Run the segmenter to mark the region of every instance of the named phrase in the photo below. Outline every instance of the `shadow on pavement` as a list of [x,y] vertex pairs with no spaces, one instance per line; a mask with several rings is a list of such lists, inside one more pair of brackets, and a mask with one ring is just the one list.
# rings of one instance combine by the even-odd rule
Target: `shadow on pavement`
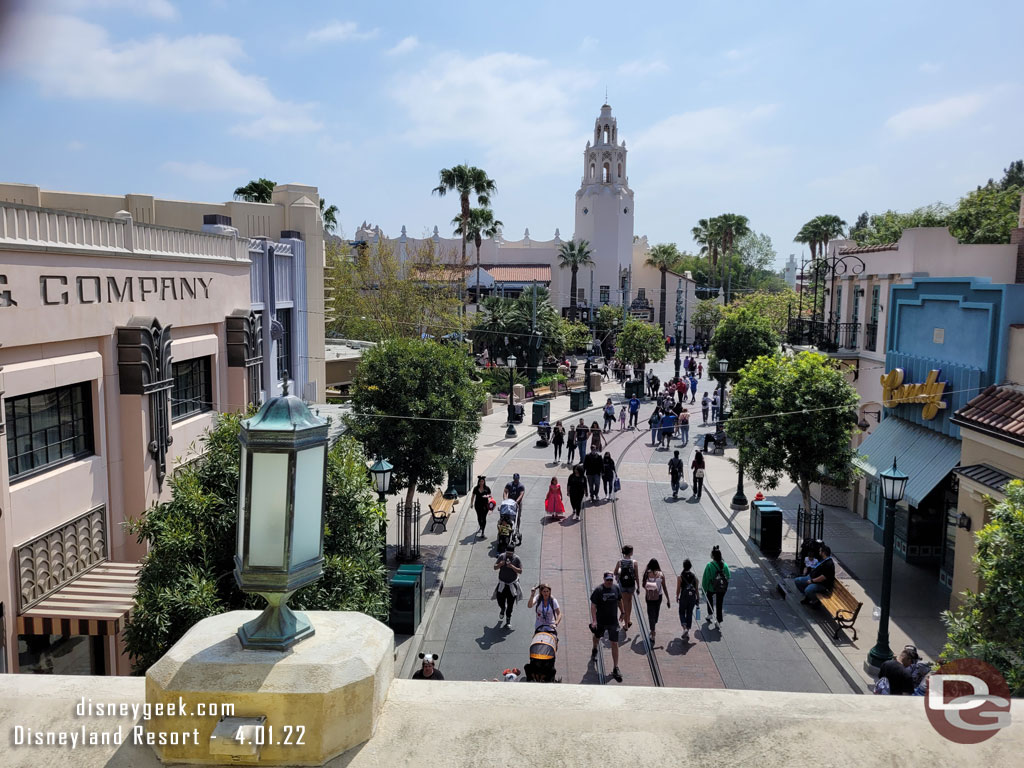
[[484,627],[482,635],[475,639],[481,650],[487,650],[497,643],[502,643],[512,632],[512,628],[504,628],[504,622],[500,621],[498,626],[492,627]]

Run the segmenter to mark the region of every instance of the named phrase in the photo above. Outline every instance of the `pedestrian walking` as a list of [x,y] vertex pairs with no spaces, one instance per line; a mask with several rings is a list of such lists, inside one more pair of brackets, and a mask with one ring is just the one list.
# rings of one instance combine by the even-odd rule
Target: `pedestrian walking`
[[600,426],[597,421],[593,421],[590,430],[590,444],[600,452],[603,449],[605,440]]
[[661,382],[657,375],[653,375],[651,381],[651,389],[652,387],[651,396],[652,398],[656,398],[658,395],[661,386]]
[[625,373],[627,381],[632,381],[634,377],[634,369],[631,363],[627,362],[625,366]]
[[578,519],[580,518],[583,502],[587,488],[587,483],[583,473],[583,469],[581,465],[577,465],[573,467],[572,472],[567,481],[567,491],[574,516]]
[[615,419],[615,408],[610,398],[608,398],[603,410],[604,422],[604,432],[610,432]]
[[623,627],[625,631],[632,627],[631,619],[634,596],[639,593],[638,572],[638,563],[633,557],[633,547],[627,544],[622,547],[622,558],[617,562],[613,573],[617,579],[622,594],[623,610]]
[[596,661],[600,639],[606,635],[610,643],[613,663],[612,677],[618,682],[622,682],[622,676],[618,667],[619,655],[618,645],[620,632],[619,621],[624,615],[624,603],[622,591],[615,581],[613,572],[605,572],[602,585],[595,588],[591,596],[591,617],[590,628],[594,636],[591,661]]
[[562,454],[562,450],[565,439],[565,429],[563,426],[561,421],[557,421],[552,432],[552,443],[554,451],[554,461],[558,463]]
[[603,457],[602,480],[604,493],[606,498],[613,498],[614,488],[614,482],[616,475],[616,468],[615,463],[611,456],[610,452],[605,452]]
[[638,414],[641,404],[639,399],[634,394],[631,398],[628,404],[629,418],[629,427],[633,428],[637,426]]
[[597,501],[600,488],[601,477],[603,472],[603,459],[597,447],[592,445],[590,451],[586,456],[583,463],[583,468],[587,479],[589,496],[592,503]]
[[673,498],[678,498],[678,494],[684,467],[683,463],[680,457],[680,452],[676,450],[673,457],[668,463],[668,468],[673,495]]
[[678,421],[679,433],[682,444],[684,446],[688,445],[690,422],[689,414],[685,409],[679,414]]
[[713,397],[711,401],[711,418],[712,422],[717,422],[718,418],[719,410],[719,394],[717,390],[716,390]]
[[708,608],[708,615],[707,619],[710,627],[713,619],[716,626],[720,628],[723,618],[723,604],[731,576],[728,566],[724,561],[718,545],[714,545],[711,554],[711,559],[705,568],[702,580],[702,588],[707,598]]
[[666,451],[670,445],[670,441],[675,428],[676,416],[672,411],[666,410],[662,418],[660,440]]
[[499,623],[504,618],[506,628],[510,628],[511,616],[515,603],[522,598],[522,592],[519,583],[519,577],[523,570],[520,558],[515,555],[514,547],[510,544],[504,553],[497,558],[493,569],[498,572],[498,583],[491,598],[498,600],[499,610]]
[[697,372],[698,378],[702,378],[703,376],[703,363],[698,363],[697,368]]
[[691,397],[689,402],[694,405],[695,401],[697,392],[697,379],[692,371],[689,378],[690,392]]
[[702,398],[701,404],[702,418],[702,426],[707,426],[708,422],[709,409],[711,404],[711,400],[707,392],[705,392]]
[[491,498],[491,490],[486,483],[486,477],[480,474],[471,494],[474,509],[477,515],[479,527],[479,534],[481,537],[485,536],[485,528],[488,514],[490,510]]
[[578,366],[578,361],[577,356],[573,355],[569,358],[570,378],[575,380]]
[[577,448],[580,462],[582,462],[587,452],[587,443],[590,436],[590,430],[585,424],[582,416],[575,427],[577,442]]
[[535,608],[535,632],[545,630],[557,634],[557,628],[562,619],[562,613],[558,601],[553,597],[550,585],[543,582],[532,588],[528,604],[528,608]]
[[648,421],[651,432],[651,445],[654,446],[658,445],[661,420],[661,413],[660,408],[656,407]]
[[677,579],[676,596],[679,613],[680,623],[683,630],[682,641],[688,641],[693,619],[694,610],[699,602],[699,585],[696,577],[692,570],[692,562],[686,558],[683,563],[683,570]]
[[676,394],[679,402],[681,405],[685,401],[689,387],[689,383],[684,377],[676,384]]
[[626,430],[627,413],[627,409],[625,405],[621,405],[619,413],[619,432]]
[[705,461],[701,450],[695,450],[691,465],[691,469],[693,473],[693,496],[697,501],[701,500],[704,481],[705,469]]
[[575,457],[577,446],[576,430],[571,424],[567,431],[566,441],[567,453],[567,457],[566,466],[572,466],[574,457]]
[[556,477],[552,477],[547,495],[545,499],[545,509],[552,518],[557,519],[561,519],[565,513],[561,486],[558,482]]
[[660,616],[661,603],[666,602],[666,607],[672,607],[668,598],[668,592],[664,577],[657,559],[652,558],[647,565],[641,580],[643,587],[649,625],[649,635],[652,645],[655,640],[656,626]]

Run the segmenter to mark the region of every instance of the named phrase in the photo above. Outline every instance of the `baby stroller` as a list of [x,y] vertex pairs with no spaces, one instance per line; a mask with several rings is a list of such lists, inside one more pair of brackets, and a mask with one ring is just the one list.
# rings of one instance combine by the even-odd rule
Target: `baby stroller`
[[521,545],[522,537],[520,531],[520,512],[518,504],[512,499],[506,499],[501,502],[499,509],[498,535],[497,544],[499,552],[504,552],[510,545],[514,547]]
[[556,674],[555,663],[558,644],[558,638],[553,627],[547,626],[541,626],[535,632],[532,639],[530,649],[530,661],[525,668],[528,680],[536,682],[554,682]]
[[537,447],[548,447],[551,438],[552,430],[550,425],[547,421],[542,420],[538,425],[538,436]]

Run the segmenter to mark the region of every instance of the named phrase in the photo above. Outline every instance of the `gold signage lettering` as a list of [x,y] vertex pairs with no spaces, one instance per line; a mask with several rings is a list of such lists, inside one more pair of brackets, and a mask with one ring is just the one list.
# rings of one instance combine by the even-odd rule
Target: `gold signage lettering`
[[903,368],[895,368],[879,378],[883,391],[882,400],[885,408],[892,408],[900,404],[917,404],[923,406],[922,419],[929,420],[934,418],[940,410],[947,407],[942,398],[947,382],[938,382],[939,370],[931,370],[924,383],[904,384],[905,374]]

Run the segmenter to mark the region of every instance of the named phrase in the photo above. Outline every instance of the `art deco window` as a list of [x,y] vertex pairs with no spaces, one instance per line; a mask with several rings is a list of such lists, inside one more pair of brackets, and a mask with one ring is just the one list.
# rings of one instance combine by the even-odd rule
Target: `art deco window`
[[11,480],[37,473],[43,469],[72,461],[94,453],[91,395],[91,383],[82,383],[21,396],[7,398],[5,405],[5,419],[7,424],[8,472]]
[[198,413],[212,410],[211,361],[210,356],[206,356],[172,364],[173,386],[171,393],[172,403],[171,407],[172,421],[178,421]]
[[291,347],[292,343],[292,309],[277,309],[277,320],[281,323],[283,335],[277,346],[277,372],[278,378],[287,372],[290,378],[294,378],[295,371],[292,365]]

